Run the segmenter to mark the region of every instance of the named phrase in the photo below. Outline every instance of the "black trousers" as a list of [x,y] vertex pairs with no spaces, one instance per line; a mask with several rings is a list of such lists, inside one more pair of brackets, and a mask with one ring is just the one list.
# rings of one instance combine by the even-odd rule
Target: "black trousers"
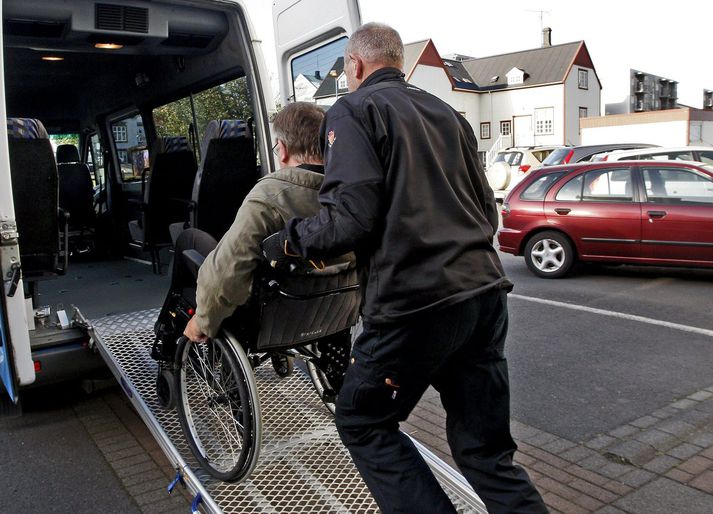
[[438,390],[447,415],[447,436],[454,460],[467,480],[485,503],[490,514],[547,512],[545,505],[526,472],[512,461],[516,446],[511,436],[509,424],[509,381],[504,349],[508,320],[506,292],[499,290],[492,290],[461,303],[422,314],[407,322],[394,325],[366,326],[354,345],[351,362],[337,402],[336,421],[339,434],[383,513],[455,513],[453,505],[410,440],[398,430],[398,423],[406,419],[430,384]]

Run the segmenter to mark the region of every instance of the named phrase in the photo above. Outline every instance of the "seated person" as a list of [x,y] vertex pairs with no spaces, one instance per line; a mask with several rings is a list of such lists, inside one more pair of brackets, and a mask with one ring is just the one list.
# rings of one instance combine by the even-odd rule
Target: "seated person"
[[280,230],[289,219],[295,217],[307,217],[317,214],[320,207],[318,196],[323,179],[322,151],[319,138],[319,129],[325,113],[316,104],[299,102],[288,105],[277,114],[273,123],[276,139],[273,150],[278,156],[281,169],[260,179],[245,199],[230,229],[210,252],[216,242],[208,235],[194,229],[185,230],[177,240],[174,279],[183,281],[187,272],[181,269],[181,252],[188,247],[204,255],[210,251],[198,272],[195,313],[186,326],[183,335],[194,341],[204,341],[210,337],[215,337],[223,321],[233,313],[237,307],[246,303],[250,296],[254,272],[263,259],[261,243],[264,238]]

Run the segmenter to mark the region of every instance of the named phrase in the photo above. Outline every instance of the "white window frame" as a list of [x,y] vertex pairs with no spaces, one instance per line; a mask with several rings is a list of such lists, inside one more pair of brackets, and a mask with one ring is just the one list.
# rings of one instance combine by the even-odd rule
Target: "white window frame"
[[347,78],[345,74],[343,74],[339,77],[338,82],[338,88],[339,90],[343,89],[347,89],[348,85],[347,84]]
[[584,68],[578,68],[578,89],[588,90],[588,82],[589,70]]
[[126,124],[113,124],[112,127],[112,133],[115,143],[123,143],[128,142],[128,132]]
[[[588,117],[588,108],[586,107],[579,107],[579,119]],[[584,116],[581,114],[584,113]]]
[[490,122],[481,122],[480,125],[480,139],[490,139],[491,137]]
[[500,131],[501,135],[506,136],[510,136],[512,133],[512,121],[510,120],[502,120],[504,121],[500,121]]
[[535,135],[550,135],[554,134],[554,107],[545,107],[541,108],[536,108],[534,112],[535,130]]

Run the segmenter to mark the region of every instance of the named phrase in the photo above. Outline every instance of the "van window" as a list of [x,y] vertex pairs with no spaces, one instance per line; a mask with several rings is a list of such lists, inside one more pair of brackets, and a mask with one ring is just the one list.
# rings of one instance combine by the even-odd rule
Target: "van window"
[[292,60],[291,69],[295,101],[303,101],[314,102],[318,104],[331,106],[338,97],[348,93],[344,80],[340,85],[340,80],[344,75],[344,50],[348,41],[348,37],[342,37],[299,56]]
[[[241,77],[205,90],[193,95],[194,112],[191,106],[191,97],[186,97],[159,107],[153,110],[153,117],[157,135],[162,137],[177,136],[185,136],[195,150],[197,159],[201,159],[201,153],[200,143],[203,139],[207,125],[212,120],[237,119],[247,122],[253,115],[252,101],[246,78]],[[195,119],[197,128],[194,134],[190,131]],[[193,141],[193,137],[197,137],[197,142]]]
[[143,120],[140,114],[135,114],[113,122],[111,125],[111,131],[120,166],[121,174],[121,180],[125,182],[137,181],[142,179],[142,173],[148,169],[149,164]]
[[49,137],[52,147],[53,151],[56,156],[56,151],[58,146],[66,144],[70,144],[73,145],[79,149],[79,134],[75,133],[66,133],[62,134],[50,134]]

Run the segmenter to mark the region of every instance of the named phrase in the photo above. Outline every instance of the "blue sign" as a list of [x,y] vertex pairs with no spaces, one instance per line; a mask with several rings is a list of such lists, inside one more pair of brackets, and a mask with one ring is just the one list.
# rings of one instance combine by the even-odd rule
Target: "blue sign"
[[11,400],[15,402],[16,396],[12,365],[10,357],[9,340],[9,335],[6,328],[6,321],[4,299],[0,297],[0,377]]

